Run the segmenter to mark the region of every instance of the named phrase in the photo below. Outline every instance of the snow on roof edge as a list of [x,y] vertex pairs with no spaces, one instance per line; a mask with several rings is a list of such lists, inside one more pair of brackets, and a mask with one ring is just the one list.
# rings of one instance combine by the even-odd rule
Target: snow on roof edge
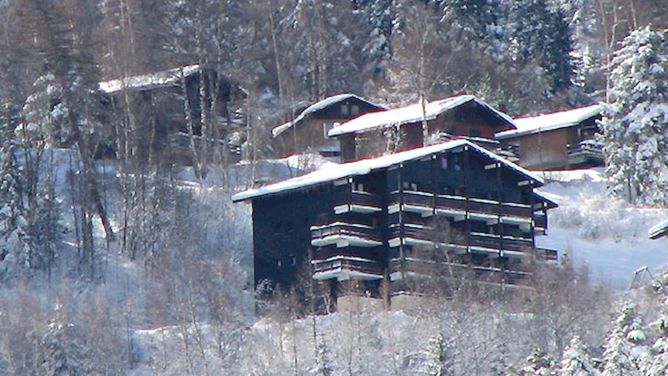
[[648,235],[650,239],[656,239],[667,234],[665,233],[668,232],[668,219],[667,219],[651,227],[648,232]]
[[[495,134],[496,139],[503,139],[550,131],[574,126],[585,120],[600,114],[601,108],[599,104],[587,106],[533,116],[519,117],[514,119],[517,129],[500,132]],[[548,125],[542,125],[545,121]],[[573,115],[569,119],[568,115]]]
[[114,93],[127,88],[140,88],[160,86],[171,84],[181,78],[181,74],[188,76],[199,70],[199,64],[186,66],[140,75],[136,75],[123,78],[105,81],[99,83],[98,86],[100,90],[108,94]]
[[374,170],[385,168],[405,162],[452,149],[462,146],[468,146],[489,157],[502,163],[521,174],[543,185],[543,180],[529,171],[475,144],[463,139],[459,139],[446,142],[369,159],[346,163],[317,170],[308,174],[258,188],[252,189],[238,193],[232,196],[232,201],[237,202],[271,194],[275,194],[324,183],[352,176],[365,175]]
[[[328,134],[331,137],[336,137],[347,134],[354,133],[362,133],[374,129],[417,122],[423,118],[420,102],[410,105],[367,114],[358,117],[330,130]],[[432,101],[426,104],[426,113],[423,117],[427,120],[431,120],[443,113],[450,110],[472,101],[491,112],[514,128],[517,128],[512,118],[508,115],[496,109],[482,100],[472,95],[460,95]]]
[[303,110],[293,121],[289,121],[272,129],[272,137],[277,137],[293,125],[303,120],[307,116],[326,107],[351,98],[355,98],[371,105],[387,110],[387,106],[375,103],[369,100],[352,93],[343,93],[328,97],[312,104]]

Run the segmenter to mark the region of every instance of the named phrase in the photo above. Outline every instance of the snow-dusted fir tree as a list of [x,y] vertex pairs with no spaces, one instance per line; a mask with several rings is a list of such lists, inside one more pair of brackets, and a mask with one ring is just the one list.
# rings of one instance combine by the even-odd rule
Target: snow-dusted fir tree
[[423,354],[424,358],[422,363],[419,366],[416,374],[420,375],[439,376],[443,376],[452,375],[452,344],[445,339],[442,334],[439,334],[430,338],[428,344],[426,351]]
[[644,347],[645,336],[640,319],[637,316],[635,303],[626,302],[622,308],[618,318],[614,322],[612,330],[606,339],[604,357],[603,376],[627,376],[641,375],[641,368],[647,354],[648,348]]
[[668,204],[668,197],[665,193],[668,186],[668,48],[664,32],[653,30],[648,26],[633,32],[624,39],[621,47],[614,55],[610,77],[612,85],[609,91],[608,103],[603,106],[603,119],[601,123],[603,130],[602,141],[606,144],[604,149],[607,165],[607,174],[612,184],[611,189],[617,193],[625,194],[631,203],[637,201],[647,204]]
[[535,348],[526,360],[526,365],[520,372],[520,376],[555,376],[557,373],[554,361],[549,355],[540,348]]
[[655,328],[659,335],[651,349],[651,358],[648,358],[643,371],[643,375],[652,376],[662,376],[668,374],[668,298],[663,303],[661,315],[659,319],[650,325]]
[[334,366],[331,359],[331,355],[328,346],[324,340],[320,340],[316,347],[317,350],[315,360],[315,367],[311,369],[310,373],[314,375],[323,376],[329,376],[333,375],[334,371]]
[[24,104],[22,111],[23,122],[15,129],[15,133],[18,140],[21,140],[22,144],[30,147],[34,147],[38,144],[44,143],[47,147],[61,147],[65,145],[68,135],[66,124],[69,111],[66,106],[61,100],[63,92],[63,88],[57,81],[54,75],[49,72],[39,77],[33,84],[30,94]]
[[570,344],[564,352],[561,363],[560,376],[597,376],[601,373],[593,366],[593,362],[579,336],[574,336]]
[[28,225],[25,216],[21,192],[21,178],[14,155],[14,149],[11,142],[5,142],[0,151],[0,261],[0,278],[5,278],[11,274],[24,263],[29,250],[26,240]]

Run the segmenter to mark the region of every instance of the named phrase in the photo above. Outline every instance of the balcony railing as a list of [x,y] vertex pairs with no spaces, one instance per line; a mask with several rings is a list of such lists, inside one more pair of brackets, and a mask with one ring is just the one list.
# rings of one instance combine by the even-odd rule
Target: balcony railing
[[452,278],[464,280],[471,280],[490,283],[506,284],[522,286],[531,286],[533,273],[524,271],[503,269],[497,267],[485,266],[479,266],[448,262],[433,262],[426,260],[411,258],[403,262],[397,258],[390,261],[390,275],[395,277],[392,279],[398,279],[402,270],[409,274],[432,274],[436,273],[446,278]]
[[510,203],[500,203],[490,200],[474,198],[467,199],[461,196],[439,195],[423,192],[405,191],[401,192],[396,191],[391,193],[391,205],[395,205],[402,203],[406,206],[412,206],[424,211],[435,210],[461,212],[477,213],[491,215],[498,215],[510,217],[531,218],[533,211],[530,205]]
[[364,247],[372,247],[382,245],[382,241],[378,233],[378,230],[370,226],[340,222],[333,223],[311,227],[311,244],[315,246],[324,246],[334,244],[345,246],[350,245]]
[[558,251],[556,250],[544,248],[535,248],[537,258],[547,261],[557,261],[558,259]]
[[[404,224],[403,229],[398,225],[392,226],[390,230],[390,238],[403,238],[417,241],[417,243],[437,243],[447,245],[452,245],[466,247],[467,238],[465,234],[456,234],[447,239],[439,239],[439,234],[436,234],[429,226],[413,224]],[[501,237],[501,235],[480,233],[471,233],[470,238],[470,246],[486,248],[499,251],[528,252],[533,248],[531,239],[515,237]]]
[[340,279],[344,278],[367,279],[371,280],[383,278],[383,273],[381,267],[375,261],[369,260],[354,260],[343,258],[340,259],[323,261],[314,260],[313,263],[313,278],[322,280],[336,278]]
[[569,164],[573,165],[594,163],[595,164],[602,164],[606,161],[603,152],[603,146],[602,144],[592,140],[586,140],[572,146],[571,144],[567,145],[568,158]]
[[377,212],[382,210],[382,205],[380,197],[378,195],[361,191],[347,191],[337,193],[335,200],[336,203],[335,208],[335,213],[341,213],[349,211],[363,213],[370,213]]

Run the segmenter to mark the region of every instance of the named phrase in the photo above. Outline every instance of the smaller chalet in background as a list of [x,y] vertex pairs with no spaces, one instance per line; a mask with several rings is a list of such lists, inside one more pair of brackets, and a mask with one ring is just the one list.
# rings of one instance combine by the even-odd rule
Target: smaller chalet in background
[[434,142],[455,138],[466,138],[490,150],[495,150],[499,144],[494,137],[497,132],[516,129],[512,119],[507,115],[495,109],[481,100],[471,95],[462,95],[427,103],[423,112],[423,106],[419,103],[399,108],[363,115],[331,130],[328,136],[340,139],[342,160],[349,161],[378,156],[390,151],[395,152],[424,146],[423,118],[427,120],[428,133]]
[[464,280],[506,289],[531,285],[537,262],[557,259],[557,251],[536,247],[535,236],[547,232],[547,210],[558,206],[535,190],[544,184],[539,177],[467,140],[452,140],[446,142],[370,159],[327,167],[309,174],[236,194],[231,198],[235,202],[250,200],[252,204],[254,254],[254,275],[256,284],[268,280],[285,289],[304,282],[297,277],[306,271],[317,282],[323,302],[333,302],[349,293],[382,298],[389,304],[392,296],[429,291],[433,288],[450,287]]
[[[183,99],[187,94],[187,107],[193,120],[194,127],[193,131],[197,143],[201,143],[201,120],[202,116],[200,83],[204,82],[205,103],[209,103],[213,112],[213,133],[218,142],[226,146],[224,149],[231,160],[239,160],[241,156],[241,145],[246,140],[245,111],[247,94],[240,86],[221,75],[213,68],[201,68],[198,64],[163,71],[102,82],[98,85],[110,109],[123,115],[125,107],[130,106],[137,129],[128,131],[127,136],[135,138],[136,150],[129,151],[137,158],[144,159],[149,150],[158,154],[166,154],[168,160],[183,163],[190,163],[189,136],[186,118],[186,104]],[[214,103],[210,98],[213,91],[208,89],[215,83],[217,87]]]
[[328,132],[337,125],[348,121],[361,115],[387,109],[387,107],[370,101],[354,94],[339,94],[319,101],[301,110],[295,119],[272,129],[272,135],[282,157],[298,153],[309,151],[317,152],[325,157],[339,157],[340,150],[338,141],[329,137]]
[[664,220],[651,228],[648,232],[648,235],[650,239],[654,240],[658,239],[662,237],[667,237],[668,235],[668,220]]
[[587,167],[603,166],[605,162],[601,144],[595,140],[595,135],[601,132],[597,123],[601,118],[599,105],[585,107],[536,116],[514,118],[517,129],[497,133],[496,138],[508,149],[514,150],[519,158],[519,164],[529,169],[544,170],[558,170]]

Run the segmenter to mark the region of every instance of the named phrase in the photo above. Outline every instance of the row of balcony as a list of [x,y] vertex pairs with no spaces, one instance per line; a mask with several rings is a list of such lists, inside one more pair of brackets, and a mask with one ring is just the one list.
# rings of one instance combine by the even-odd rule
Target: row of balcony
[[450,262],[433,262],[426,260],[412,258],[408,258],[403,261],[399,259],[392,259],[390,262],[390,277],[393,281],[402,279],[404,273],[416,275],[439,275],[445,278],[465,280],[472,280],[497,284],[505,284],[519,286],[530,286],[532,281],[533,274],[525,271],[504,269],[496,267],[480,266]]

